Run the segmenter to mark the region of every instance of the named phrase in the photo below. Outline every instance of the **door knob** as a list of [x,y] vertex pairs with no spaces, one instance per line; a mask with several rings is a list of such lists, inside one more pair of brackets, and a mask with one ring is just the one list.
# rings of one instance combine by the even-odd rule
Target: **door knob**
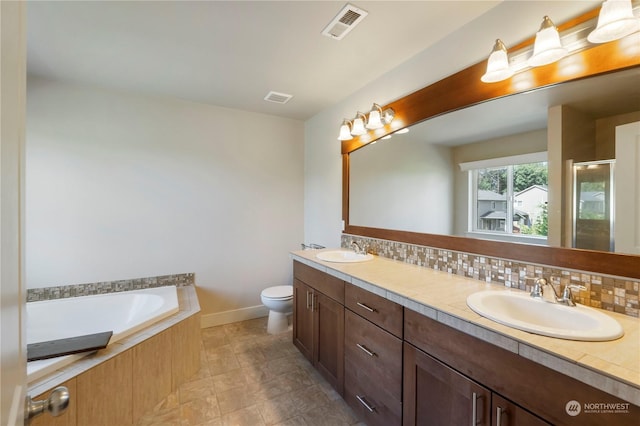
[[70,397],[68,389],[62,385],[53,390],[46,400],[33,401],[30,396],[27,395],[25,407],[25,424],[28,425],[30,423],[31,419],[41,414],[46,410],[54,417],[62,414],[67,408],[69,404]]

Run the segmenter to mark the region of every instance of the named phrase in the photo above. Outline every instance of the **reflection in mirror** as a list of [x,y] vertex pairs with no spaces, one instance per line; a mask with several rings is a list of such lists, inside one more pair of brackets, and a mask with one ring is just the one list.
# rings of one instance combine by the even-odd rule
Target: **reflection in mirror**
[[[427,120],[412,126],[409,133],[372,143],[349,154],[349,224],[358,226],[559,246],[572,247],[572,199],[570,162],[583,162],[616,159],[616,126],[640,120],[640,70],[631,69],[497,99]],[[539,176],[525,183],[516,183],[506,166],[523,167],[519,164],[547,163],[549,168],[547,185]],[[471,170],[492,170],[496,181],[493,188],[485,181],[478,185],[478,178]],[[487,193],[478,190],[493,192],[494,200],[482,200]],[[538,201],[524,199],[525,191]],[[528,210],[521,208],[527,203],[534,203]],[[632,221],[640,222],[636,212]],[[550,204],[545,204],[545,190]]]

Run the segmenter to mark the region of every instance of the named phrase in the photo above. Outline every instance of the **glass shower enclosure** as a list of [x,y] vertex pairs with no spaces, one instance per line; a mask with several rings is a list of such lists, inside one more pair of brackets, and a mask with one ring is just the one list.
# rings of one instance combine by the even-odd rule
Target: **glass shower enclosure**
[[604,160],[600,161],[573,163],[573,247],[577,248],[613,252],[615,248],[614,233],[614,207],[615,203],[614,178],[615,160]]

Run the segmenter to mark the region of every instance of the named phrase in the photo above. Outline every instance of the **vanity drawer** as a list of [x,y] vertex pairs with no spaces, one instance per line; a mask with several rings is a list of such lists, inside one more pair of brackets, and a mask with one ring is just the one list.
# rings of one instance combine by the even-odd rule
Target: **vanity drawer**
[[385,401],[393,399],[401,402],[402,388],[402,341],[396,337],[350,311],[345,309],[345,372],[350,373],[351,378],[359,381],[363,378],[372,381],[371,386],[366,386],[367,391],[379,399]]
[[403,322],[403,310],[402,306],[375,294],[350,284],[346,284],[345,291],[345,306],[370,321],[398,337],[402,338]]
[[342,280],[326,273],[311,267],[297,261],[294,261],[294,277],[320,292],[342,304],[344,304],[344,294],[345,282]]
[[348,368],[345,377],[345,381],[344,398],[347,403],[364,423],[369,426],[400,426],[402,421],[402,404],[400,400],[384,398],[374,392],[381,385],[376,382],[373,376],[370,377],[361,370]]

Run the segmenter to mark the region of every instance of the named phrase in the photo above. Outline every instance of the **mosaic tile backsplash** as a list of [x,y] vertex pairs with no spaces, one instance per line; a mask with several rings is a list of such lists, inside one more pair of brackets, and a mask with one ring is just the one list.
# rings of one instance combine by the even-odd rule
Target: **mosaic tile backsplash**
[[353,241],[368,248],[368,251],[379,256],[492,283],[529,291],[534,283],[529,277],[546,277],[559,290],[567,284],[583,285],[587,290],[574,291],[574,300],[584,305],[607,310],[639,318],[639,296],[640,281],[636,280],[565,269],[510,260],[405,243],[344,234],[341,238],[341,246],[348,249]]
[[75,297],[142,289],[174,285],[179,287],[191,285],[195,284],[195,273],[186,273],[184,274],[178,274],[122,280],[59,286],[33,289],[27,289],[27,302]]

